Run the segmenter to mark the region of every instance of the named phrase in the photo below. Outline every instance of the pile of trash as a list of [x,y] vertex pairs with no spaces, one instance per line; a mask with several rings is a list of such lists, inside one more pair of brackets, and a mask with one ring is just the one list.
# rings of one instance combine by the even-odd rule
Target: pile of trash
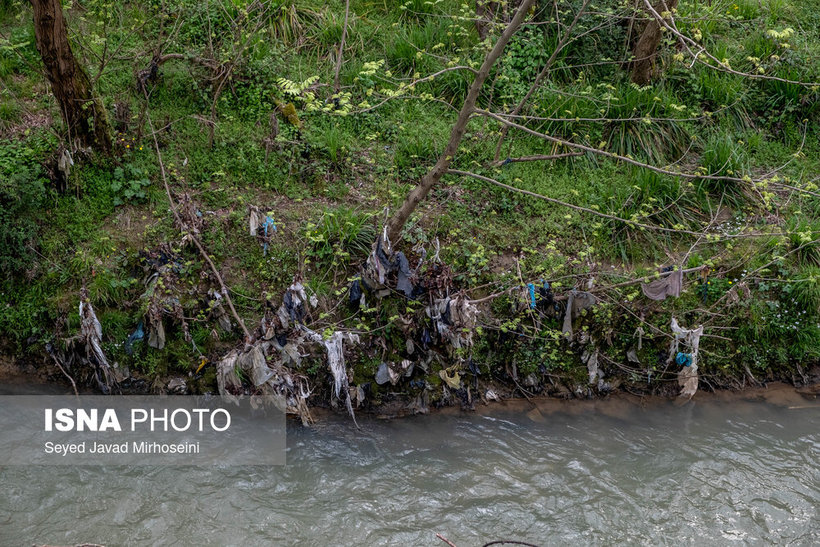
[[322,345],[326,352],[327,364],[334,381],[333,392],[336,398],[343,401],[355,424],[347,369],[344,356],[344,342],[359,343],[359,336],[354,333],[335,331],[327,338],[303,325],[310,308],[315,308],[319,302],[315,294],[308,297],[305,287],[297,277],[283,295],[282,302],[278,308],[269,302],[255,334],[255,341],[241,350],[233,349],[217,363],[217,382],[220,395],[228,401],[235,402],[237,396],[245,392],[236,369],[242,370],[252,383],[251,395],[265,402],[270,402],[284,412],[300,415],[303,423],[308,424],[312,421],[306,402],[311,393],[306,377],[293,373],[292,369],[299,366],[303,357],[302,346],[308,342]]
[[[461,393],[479,393],[477,365],[472,361],[474,335],[480,324],[479,301],[469,299],[464,291],[453,289],[452,272],[440,261],[437,242],[433,260],[422,270],[427,254],[421,246],[406,254],[393,250],[385,229],[377,238],[356,279],[350,283],[347,299],[351,307],[367,310],[367,299],[379,299],[395,294],[408,304],[406,310],[390,320],[406,341],[404,348],[390,348],[385,337],[373,339],[385,350],[373,378],[379,396],[400,383],[423,395],[433,392],[427,374],[438,374],[445,397],[449,396],[448,388],[461,397]],[[312,330],[319,301],[297,275],[276,303],[266,297],[264,312],[255,331],[246,335],[244,346],[231,349],[215,362],[218,392],[227,402],[238,402],[239,397],[248,396],[259,405],[272,405],[287,413],[299,415],[305,425],[313,422],[307,403],[312,391],[306,376],[298,372],[309,345],[320,346],[331,380],[330,388],[332,404],[342,403],[356,424],[355,411],[370,392],[366,383],[351,386],[353,375],[346,364],[345,349],[362,342],[358,333],[333,327],[319,332]],[[146,277],[142,299],[144,315],[124,347],[130,356],[136,343],[144,339],[149,347],[163,349],[166,345],[166,320],[170,318],[181,327],[183,337],[192,343],[180,297],[188,308],[195,297],[199,309],[207,301],[207,317],[228,333],[236,327],[225,307],[226,294],[210,286],[207,275],[202,275],[202,284],[185,293],[180,287],[182,264],[169,245],[153,251],[145,251]],[[590,329],[580,328],[579,319],[600,303],[592,279],[558,295],[549,282],[524,283],[497,294],[516,294],[512,306],[513,313],[525,312],[534,319],[533,327],[540,330],[543,317],[554,319],[556,339],[562,339],[574,349],[587,369],[589,386],[597,385],[600,392],[609,388],[600,365],[608,359],[603,350],[605,337],[593,340]],[[81,334],[70,341],[70,354],[91,367],[100,390],[108,394],[118,381],[117,367],[110,365],[101,347],[102,329],[85,291],[79,306]],[[698,347],[703,328],[685,329],[673,317],[671,327],[674,336],[668,358],[682,367],[677,375],[682,397],[692,397],[698,389]],[[680,296],[684,271],[669,267],[658,280],[640,285],[643,295],[657,301]],[[249,234],[261,240],[266,250],[275,227],[271,214],[255,206],[249,206]],[[190,198],[181,200],[181,214],[192,233],[200,233],[201,217]],[[644,331],[639,326],[635,333],[638,343],[627,350],[627,361],[638,364]],[[523,382],[526,387],[536,386],[538,379],[532,372],[533,380]],[[492,390],[483,389],[488,400],[498,397]],[[424,304],[414,306],[407,301],[423,298]],[[442,369],[428,367],[435,358]],[[512,376],[519,389],[514,362]],[[203,367],[207,360],[200,352]]]

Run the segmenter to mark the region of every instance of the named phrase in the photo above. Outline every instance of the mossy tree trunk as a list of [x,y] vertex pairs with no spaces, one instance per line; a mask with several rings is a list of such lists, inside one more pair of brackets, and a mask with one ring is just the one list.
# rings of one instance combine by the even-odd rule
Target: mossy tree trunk
[[[652,15],[647,23],[633,51],[634,60],[632,64],[631,77],[632,82],[639,85],[646,85],[652,80],[655,70],[655,61],[662,37],[661,25]],[[670,12],[678,6],[678,0],[660,0],[653,5],[655,10],[663,16],[666,12]]]
[[66,22],[60,0],[31,0],[33,14],[36,44],[44,65],[46,77],[49,81],[67,128],[69,139],[84,147],[90,147],[105,154],[110,153],[112,146],[109,127],[105,111],[100,101],[94,98],[90,80],[84,69],[77,61],[70,47]]

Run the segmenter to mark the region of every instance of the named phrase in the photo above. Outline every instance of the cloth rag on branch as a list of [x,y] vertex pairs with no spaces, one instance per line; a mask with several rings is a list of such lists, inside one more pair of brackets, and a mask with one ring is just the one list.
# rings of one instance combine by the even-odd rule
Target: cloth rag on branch
[[683,276],[683,271],[679,269],[664,277],[641,285],[642,291],[644,295],[653,300],[662,301],[668,296],[679,297],[681,292]]

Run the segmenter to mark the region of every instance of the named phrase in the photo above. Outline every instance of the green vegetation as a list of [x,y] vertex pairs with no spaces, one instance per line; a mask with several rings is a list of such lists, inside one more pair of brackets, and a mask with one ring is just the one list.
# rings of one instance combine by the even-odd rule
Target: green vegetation
[[[203,244],[223,276],[239,313],[253,331],[270,300],[275,307],[296,275],[320,298],[308,324],[317,332],[346,328],[383,340],[348,348],[355,385],[370,382],[380,362],[408,359],[407,341],[425,329],[427,296],[416,302],[393,294],[358,311],[349,308],[347,291],[389,215],[438,158],[488,45],[480,40],[470,8],[452,0],[392,2],[353,0],[338,94],[331,87],[345,3],[289,0],[176,0],[114,4],[91,0],[65,5],[73,51],[88,72],[116,132],[110,158],[79,150],[67,177],[60,174],[58,146],[72,146],[42,71],[28,5],[0,2],[0,331],[2,351],[33,356],[78,332],[77,302],[84,286],[100,317],[108,358],[148,375],[191,374],[242,342],[240,330],[220,331],[207,294],[217,281],[172,218],[148,119],[153,123],[174,199],[191,205]],[[487,117],[473,116],[452,167],[587,209],[582,212],[466,177],[447,175],[412,215],[396,248],[405,251],[413,267],[426,255],[421,278],[451,278],[450,291],[486,299],[472,350],[443,351],[429,366],[428,384],[439,386],[439,369],[474,360],[486,379],[563,378],[568,385],[586,384],[582,350],[561,337],[561,314],[530,311],[520,284],[549,279],[556,295],[592,280],[602,301],[581,322],[607,359],[599,363],[609,377],[664,390],[670,318],[686,326],[705,325],[700,367],[714,385],[735,385],[750,371],[758,378],[785,378],[820,359],[820,88],[740,75],[695,61],[667,32],[658,54],[656,79],[646,87],[629,82],[630,11],[623,2],[604,2],[579,21],[579,38],[563,48],[517,122],[557,138],[697,177],[679,178],[588,152],[547,162],[503,160],[574,151],[512,129],[494,158],[502,127]],[[735,71],[803,82],[820,82],[820,6],[814,1],[680,1],[676,14],[678,28]],[[559,40],[551,2],[538,2],[534,22],[516,33],[481,90],[478,107],[508,113],[522,100]],[[159,259],[176,265],[158,281],[180,308],[166,315],[167,344],[162,351],[140,343],[129,356],[123,343],[150,309],[149,280]],[[681,298],[650,302],[633,281],[672,265],[707,268],[687,275]],[[248,206],[269,214],[277,227],[265,237],[248,234]],[[300,365],[315,385],[326,386],[326,367],[317,367],[320,351]],[[135,76],[151,69],[153,52],[180,55],[157,64],[143,94]],[[557,1],[564,27],[584,2]],[[626,360],[639,327],[646,333],[636,364]],[[373,401],[390,398],[373,384]],[[430,261],[438,246],[442,266]],[[393,387],[413,395],[419,387]]]

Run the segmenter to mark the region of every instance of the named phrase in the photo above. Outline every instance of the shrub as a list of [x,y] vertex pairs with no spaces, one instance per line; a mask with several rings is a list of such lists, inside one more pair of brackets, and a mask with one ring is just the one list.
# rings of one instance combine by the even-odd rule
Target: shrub
[[20,144],[7,142],[0,145],[0,271],[5,276],[17,273],[28,266],[37,246],[38,220],[42,220],[41,210],[46,196],[45,178],[41,168],[35,159],[37,152],[31,148]]

